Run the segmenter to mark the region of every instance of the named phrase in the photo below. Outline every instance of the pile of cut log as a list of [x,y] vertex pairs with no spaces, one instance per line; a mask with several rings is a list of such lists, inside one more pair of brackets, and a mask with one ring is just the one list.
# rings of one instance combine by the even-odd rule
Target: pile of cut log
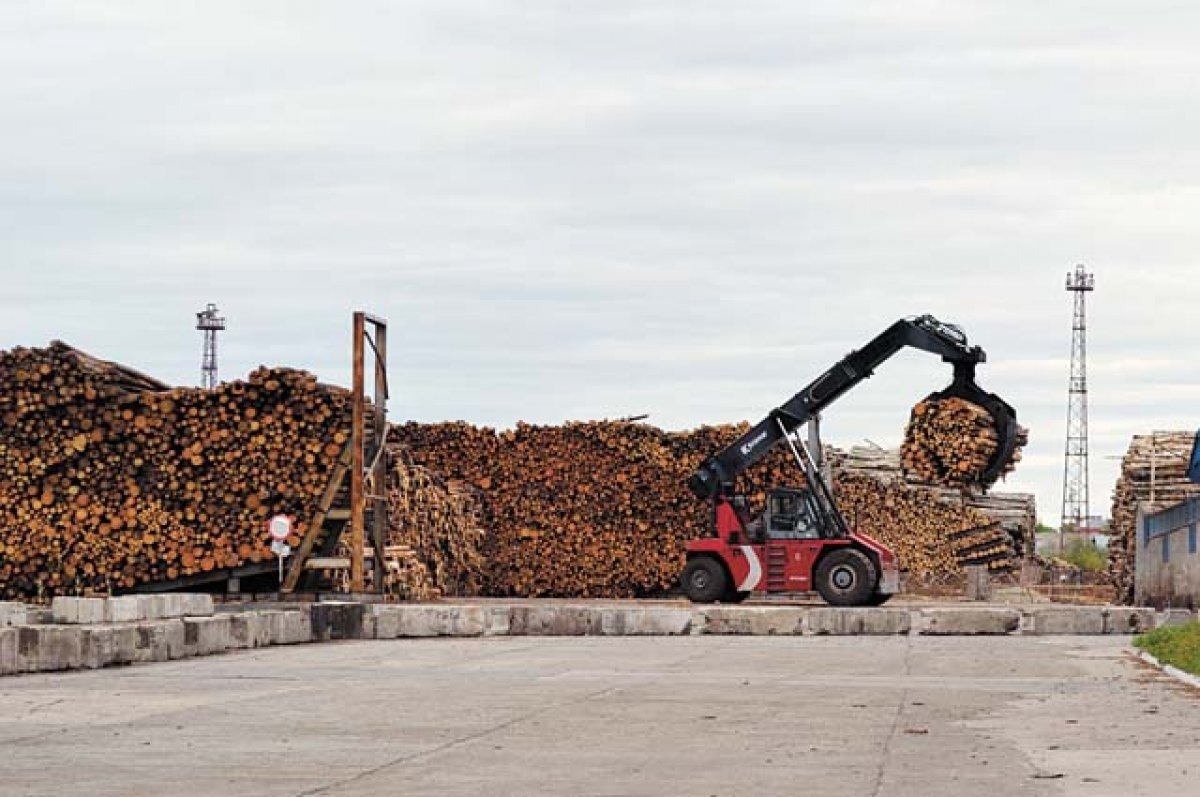
[[[398,426],[394,433],[417,461],[434,471],[475,485],[484,497],[488,565],[483,591],[492,595],[614,597],[657,595],[673,587],[682,568],[685,543],[709,530],[710,507],[687,492],[685,481],[702,461],[745,432],[747,425],[705,427],[689,432],[669,433],[641,423],[596,422],[549,426],[524,425],[501,432],[460,423]],[[957,493],[871,478],[835,466],[835,487],[848,520],[860,530],[897,547],[903,567],[913,571],[959,572],[964,564],[983,563],[998,571],[1014,565],[1018,549],[1007,530],[978,508],[966,505]],[[739,489],[751,496],[752,508],[761,509],[767,487],[797,485],[804,481],[786,453],[778,450],[745,475]]]
[[1190,482],[1186,474],[1195,434],[1192,430],[1134,436],[1122,461],[1121,470],[1113,495],[1111,530],[1108,567],[1109,576],[1117,591],[1118,599],[1126,603],[1133,602],[1136,547],[1136,516],[1139,504],[1144,502],[1150,511],[1159,510],[1200,494],[1200,486]]
[[387,546],[385,550],[385,594],[400,600],[427,600],[443,596],[467,596],[480,594],[486,564],[481,550],[485,535],[478,490],[461,481],[446,481],[428,469],[412,462],[409,454],[402,446],[390,444],[387,451],[389,460]]
[[911,479],[902,467],[899,451],[875,446],[854,446],[847,450],[826,447],[826,457],[837,472],[869,477],[886,485],[900,486],[907,490],[921,492],[957,510],[972,510],[971,518],[985,518],[988,525],[996,525],[1007,535],[1013,561],[1033,554],[1036,546],[1036,497],[1031,493],[995,492],[984,493],[941,487],[932,487]]
[[[985,472],[1000,447],[994,420],[984,407],[957,397],[921,401],[913,408],[901,450],[903,469],[912,479],[926,484],[984,491],[991,487],[996,479],[985,480]],[[1011,472],[1019,461],[1028,437],[1027,431],[1021,428],[1013,456],[1004,466],[1001,475]]]
[[300,371],[260,368],[243,381],[227,383],[214,390],[174,389],[122,366],[92,358],[58,341],[44,349],[19,348],[0,354],[0,595],[12,597],[112,591],[272,559],[264,530],[266,518],[281,512],[297,517],[296,535],[302,534],[346,440],[350,403],[348,391],[317,384],[316,377]]

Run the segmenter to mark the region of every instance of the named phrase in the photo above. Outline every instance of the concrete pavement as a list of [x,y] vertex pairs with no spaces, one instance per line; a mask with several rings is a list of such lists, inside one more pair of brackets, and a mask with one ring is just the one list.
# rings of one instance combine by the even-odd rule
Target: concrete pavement
[[7,795],[515,795],[717,795],[818,793],[824,795],[1194,795],[1200,778],[1200,706],[1195,695],[1131,659],[1120,637],[686,637],[480,638],[350,642],[236,652],[226,656],[90,672],[34,675],[0,681],[0,793]]

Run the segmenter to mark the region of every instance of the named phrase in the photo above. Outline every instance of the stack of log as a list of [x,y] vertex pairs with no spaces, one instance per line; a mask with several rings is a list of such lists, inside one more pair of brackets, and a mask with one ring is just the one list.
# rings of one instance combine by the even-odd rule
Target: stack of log
[[[465,481],[481,490],[489,535],[485,547],[489,563],[483,586],[486,594],[508,596],[619,597],[658,595],[673,588],[681,570],[686,542],[709,531],[711,509],[688,492],[684,482],[704,459],[745,432],[747,425],[706,427],[689,432],[669,433],[644,424],[598,422],[548,426],[525,425],[501,432],[460,423],[429,425],[409,424],[395,429],[395,435],[421,464],[448,477]],[[944,500],[944,491],[886,482],[842,471],[834,482],[847,519],[860,530],[896,546],[903,567],[919,574],[928,570],[959,572],[965,563],[985,563],[998,571],[1012,566],[1016,555],[1010,535],[980,510]],[[745,476],[738,489],[750,495],[753,509],[761,509],[768,487],[803,484],[796,467],[784,451],[775,451]]]
[[[927,399],[914,406],[901,450],[903,469],[914,479],[927,484],[975,490],[987,490],[996,479],[985,479],[985,472],[997,452],[999,445],[994,419],[983,407],[958,397],[950,397],[942,399]],[[1006,463],[1000,475],[1010,473],[1021,458],[1022,449],[1027,442],[1028,433],[1022,427],[1012,459]]]
[[429,469],[413,463],[409,454],[403,447],[393,444],[388,446],[389,476],[387,491],[388,518],[384,592],[397,600],[427,600],[444,596],[467,596],[480,594],[486,564],[482,551],[484,539],[482,508],[477,489],[461,481],[446,481]]
[[844,516],[852,527],[886,544],[895,551],[903,569],[919,576],[934,574],[956,574],[966,565],[980,564],[996,572],[1009,572],[1017,562],[1011,538],[1004,529],[985,514],[963,503],[947,503],[935,490],[883,482],[864,475],[847,471],[836,475],[837,497]]
[[1036,547],[1036,497],[1030,493],[994,492],[982,493],[942,487],[931,487],[915,481],[902,468],[899,450],[873,446],[854,446],[847,450],[826,446],[826,456],[836,471],[869,477],[888,485],[898,485],[910,490],[925,490],[926,494],[952,507],[965,507],[986,517],[990,524],[996,524],[1007,534],[1014,559],[1033,555]]
[[314,510],[346,439],[350,408],[349,392],[319,384],[314,376],[301,371],[260,368],[243,381],[227,383],[214,390],[174,389],[122,366],[92,358],[58,341],[47,348],[0,352],[0,595],[7,597],[110,592],[149,582],[165,581],[272,559],[264,529],[268,517],[280,512],[297,517],[295,544]]
[[1186,473],[1195,436],[1194,430],[1134,436],[1122,461],[1121,470],[1113,495],[1111,530],[1109,549],[1108,574],[1117,591],[1118,599],[1126,603],[1133,602],[1136,547],[1136,516],[1139,504],[1144,503],[1149,511],[1157,511],[1200,494],[1200,486],[1189,482]]

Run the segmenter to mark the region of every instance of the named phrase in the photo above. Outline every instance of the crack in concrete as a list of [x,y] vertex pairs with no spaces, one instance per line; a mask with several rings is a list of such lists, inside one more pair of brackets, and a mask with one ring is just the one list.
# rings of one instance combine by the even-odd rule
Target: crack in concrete
[[[908,704],[911,689],[906,687],[901,692],[895,714],[887,736],[884,741],[880,754],[880,758],[871,797],[879,797],[887,771],[887,767],[891,752],[892,745],[896,738],[905,709]],[[913,636],[907,636],[906,640],[903,663],[903,668],[906,679],[911,677],[911,657],[913,649]]]
[[621,686],[611,686],[574,698],[545,706],[473,733],[465,735],[428,749],[403,755],[351,776],[317,788],[299,792],[294,797],[311,797],[327,793],[331,790],[358,782],[394,767],[404,765],[454,749],[486,737],[552,711],[592,700],[622,690]]

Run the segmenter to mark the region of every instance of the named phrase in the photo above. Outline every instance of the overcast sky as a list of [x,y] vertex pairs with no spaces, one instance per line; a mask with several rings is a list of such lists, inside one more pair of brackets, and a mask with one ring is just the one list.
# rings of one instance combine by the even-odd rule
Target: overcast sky
[[[198,382],[200,344],[193,314],[211,300],[228,315],[220,375],[233,379],[261,363],[309,368],[328,381],[348,382],[350,310],[364,307],[391,321],[392,420],[463,419],[491,426],[645,414],[668,429],[759,417],[898,317],[926,312],[960,324],[990,355],[979,382],[1008,399],[1033,434],[1026,459],[1007,486],[1037,492],[1041,517],[1055,524],[1060,510],[1071,309],[1063,275],[1079,261],[1097,274],[1090,312],[1092,509],[1107,514],[1117,463],[1132,433],[1200,425],[1200,278],[1200,5],[1189,2],[660,2],[302,2],[73,2],[0,0],[0,349],[60,339],[182,385]],[[897,444],[911,404],[951,377],[935,356],[903,353],[826,415],[827,442]]]

